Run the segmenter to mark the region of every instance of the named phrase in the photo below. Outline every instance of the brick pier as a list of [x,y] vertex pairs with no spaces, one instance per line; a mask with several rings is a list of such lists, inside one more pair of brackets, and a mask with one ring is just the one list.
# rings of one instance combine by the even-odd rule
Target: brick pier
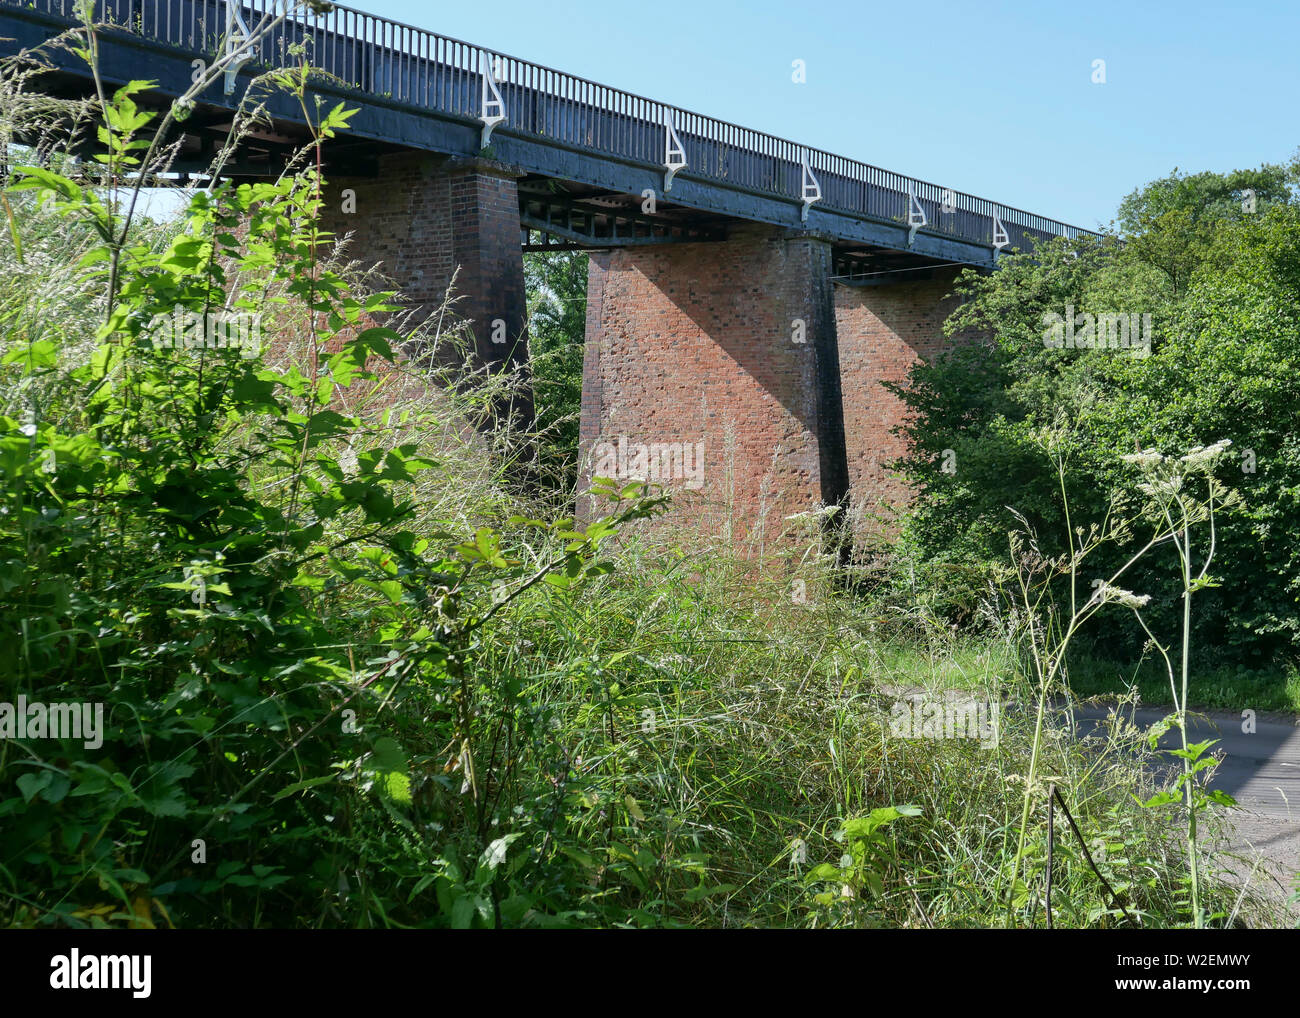
[[[672,522],[752,545],[772,541],[791,527],[785,518],[828,504],[845,508],[858,540],[891,529],[873,518],[910,497],[906,486],[885,467],[905,450],[893,430],[903,419],[904,405],[881,384],[904,381],[910,365],[943,349],[942,322],[955,304],[944,300],[957,270],[943,269],[920,282],[901,274],[885,285],[853,286],[832,281],[832,245],[824,236],[736,221],[724,240],[598,249],[590,253],[580,436],[584,486],[594,474],[650,478],[675,492]],[[472,364],[497,369],[526,367],[527,338],[516,175],[498,164],[405,153],[381,157],[378,177],[331,180],[325,228],[354,235],[348,256],[383,270],[422,318],[439,310],[449,285],[458,299],[453,310],[472,329]],[[524,395],[513,412],[532,414],[531,396]],[[588,515],[595,507],[583,499],[577,510]],[[345,189],[356,212],[345,211]]]
[[[367,266],[378,266],[411,306],[416,320],[423,320],[439,311],[450,286],[452,293],[451,320],[466,323],[472,332],[471,364],[494,371],[527,368],[526,312],[516,176],[511,169],[483,160],[453,160],[412,151],[381,157],[378,176],[362,178],[331,177],[322,226],[341,237],[353,234],[345,255]],[[513,395],[512,411],[520,421],[531,422],[533,413],[531,394],[523,387]]]

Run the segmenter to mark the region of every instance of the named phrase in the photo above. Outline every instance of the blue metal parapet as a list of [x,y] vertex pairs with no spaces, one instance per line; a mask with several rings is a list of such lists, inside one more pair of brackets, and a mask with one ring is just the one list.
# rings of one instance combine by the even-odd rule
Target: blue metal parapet
[[[991,264],[995,248],[1031,249],[1031,240],[1095,234],[1077,227],[658,102],[412,26],[336,4],[319,13],[282,0],[97,0],[97,21],[158,44],[209,60],[243,39],[232,39],[228,26],[242,22],[256,35],[258,24],[287,12],[287,18],[251,48],[246,72],[294,63],[289,47],[302,44],[322,86],[474,125],[494,141],[502,136],[580,153],[652,172],[665,192],[674,178],[766,199],[761,205],[730,207],[715,200],[698,204],[712,211],[774,222],[772,201],[789,203],[792,223],[851,241],[867,239],[902,249],[912,248],[917,235],[987,250],[987,256],[964,260]],[[22,9],[77,25],[77,0],[0,0],[0,11]],[[893,243],[893,234],[852,229],[852,221],[898,227],[900,243]],[[531,172],[554,172],[554,164],[533,166],[513,157]],[[678,187],[672,200],[694,204]],[[816,187],[815,205],[808,200],[810,178]]]

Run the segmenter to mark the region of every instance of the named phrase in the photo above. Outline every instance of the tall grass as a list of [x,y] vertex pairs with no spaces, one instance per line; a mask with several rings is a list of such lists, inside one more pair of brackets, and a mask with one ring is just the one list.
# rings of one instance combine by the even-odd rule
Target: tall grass
[[[954,674],[988,700],[1032,702],[1033,687],[994,643],[977,651],[965,637],[938,638],[906,619],[887,625],[873,608],[826,585],[803,606],[790,601],[786,579],[755,577],[752,564],[715,550],[672,554],[646,540],[622,549],[619,572],[580,599],[514,605],[515,633],[494,646],[493,674],[530,684],[568,743],[593,792],[584,831],[595,844],[606,838],[646,851],[644,878],[668,920],[699,925],[778,925],[985,926],[1001,922],[999,894],[1009,872],[1031,756],[1038,747],[1038,771],[1070,787],[1071,809],[1089,839],[1092,857],[1132,913],[1148,926],[1176,925],[1189,919],[1181,906],[1183,858],[1167,837],[1167,825],[1133,803],[1154,791],[1145,741],[1118,713],[1088,741],[1072,736],[1068,710],[1047,710],[1040,730],[1033,712],[1006,711],[996,749],[961,740],[901,740],[890,733],[890,711],[904,687],[939,697]],[[846,846],[837,837],[847,821],[888,805],[919,805],[920,815],[891,824],[883,894],[817,907],[807,877],[817,863],[840,860]],[[1056,925],[1114,926],[1122,923],[1077,845],[1057,841],[1053,902]],[[1046,817],[1028,830],[1015,923],[1044,926]],[[1220,882],[1208,896],[1221,921],[1237,903],[1237,893]],[[696,857],[707,861],[707,879],[681,874],[673,866]],[[1249,895],[1237,913],[1265,922],[1266,904]]]
[[[312,488],[349,475],[348,450],[379,456],[412,445],[427,468],[381,489],[415,506],[400,522],[408,542],[369,533],[344,511],[316,519],[294,506],[338,550],[373,538],[353,556],[341,550],[327,575],[275,572],[283,547],[229,569],[239,612],[194,612],[135,540],[164,532],[175,558],[200,549],[183,529],[161,530],[139,474],[114,481],[145,508],[113,518],[78,489],[62,493],[95,519],[90,537],[42,517],[52,542],[84,541],[83,561],[57,560],[80,620],[65,652],[29,664],[24,680],[35,695],[104,696],[132,721],[110,747],[131,796],[39,745],[0,759],[0,805],[19,850],[0,867],[0,915],[8,925],[141,924],[156,910],[179,925],[601,925],[961,927],[1046,924],[1047,817],[1028,814],[1050,780],[1066,788],[1088,849],[1066,840],[1054,844],[1054,924],[1113,928],[1126,920],[1092,872],[1092,863],[1144,926],[1186,925],[1182,854],[1160,819],[1133,802],[1153,794],[1144,739],[1117,715],[1090,741],[1073,736],[1067,715],[1042,700],[1011,621],[994,617],[985,637],[959,635],[895,592],[872,598],[849,592],[823,546],[820,511],[799,520],[741,520],[722,497],[715,540],[647,523],[605,532],[571,530],[572,492],[521,491],[509,480],[520,443],[485,426],[484,413],[518,378],[465,379],[428,371],[427,345],[458,340],[437,318],[402,329],[413,355],[330,396],[350,417],[325,457],[287,471],[260,444],[261,415],[242,410],[211,459],[248,453],[231,490],[268,506],[284,484]],[[0,250],[0,309],[6,354],[48,338],[60,362],[37,376],[6,360],[3,424],[18,464],[33,429],[22,431],[22,406],[56,412],[60,436],[88,420],[71,384],[109,299],[104,278],[50,272],[69,248],[52,210],[16,200],[14,243]],[[905,692],[938,699],[956,685],[1003,710],[997,742],[899,737],[890,717]],[[286,285],[262,370],[274,381],[319,355],[320,318]],[[1272,922],[1265,900],[1221,881],[1210,867],[1200,886],[1206,922]],[[27,567],[6,562],[0,609],[59,628],[54,608],[6,585]],[[99,824],[94,797],[122,799],[104,814],[98,869],[86,867],[69,802]],[[228,869],[183,864],[194,831],[225,830]],[[25,464],[5,498],[30,508],[65,481],[35,477]],[[295,624],[258,616],[260,590],[314,610]],[[131,636],[128,649],[93,642],[102,615]],[[119,880],[122,909],[99,904],[98,872]],[[31,515],[0,527],[13,548],[34,532]],[[336,714],[350,703],[365,715],[362,729],[336,731]],[[346,250],[318,264],[311,271],[347,275]],[[159,430],[124,399],[119,419]],[[45,867],[47,886],[29,888],[31,867]],[[186,756],[161,757],[183,737]],[[128,354],[153,366],[145,344]]]

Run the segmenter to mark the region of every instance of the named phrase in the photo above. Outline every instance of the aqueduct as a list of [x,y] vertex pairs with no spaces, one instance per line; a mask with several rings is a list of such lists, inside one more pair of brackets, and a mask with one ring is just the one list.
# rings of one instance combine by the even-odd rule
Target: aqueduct
[[[101,74],[109,84],[145,77],[157,82],[155,101],[166,104],[189,88],[197,62],[232,53],[238,66],[205,93],[178,131],[180,171],[202,172],[230,129],[234,110],[255,74],[303,52],[320,71],[311,86],[325,98],[357,109],[347,132],[324,146],[325,171],[333,187],[329,228],[352,235],[352,256],[381,265],[417,308],[440,306],[453,274],[481,363],[497,367],[518,363],[527,347],[522,251],[574,247],[590,251],[581,430],[583,449],[672,446],[703,451],[702,490],[725,493],[732,511],[748,523],[824,503],[865,502],[903,495],[883,466],[897,454],[901,405],[881,382],[901,380],[911,362],[941,350],[949,284],[961,266],[991,268],[1002,250],[1026,249],[1032,239],[1087,232],[1036,215],[590,82],[542,66],[330,3],[314,13],[274,0],[99,0]],[[270,177],[306,135],[301,109],[287,96],[270,97],[274,128],[249,137],[226,173]],[[9,48],[32,47],[76,24],[74,0],[0,0],[0,33]],[[85,94],[88,71],[65,51],[53,51],[50,88],[68,94]]]

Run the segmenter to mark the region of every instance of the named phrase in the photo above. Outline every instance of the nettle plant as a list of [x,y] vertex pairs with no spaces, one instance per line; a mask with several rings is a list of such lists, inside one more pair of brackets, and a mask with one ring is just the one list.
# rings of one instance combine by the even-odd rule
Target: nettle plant
[[[613,568],[599,553],[622,524],[659,512],[662,502],[637,485],[595,484],[612,511],[588,525],[514,517],[467,531],[413,528],[416,482],[440,469],[415,443],[384,443],[383,425],[338,411],[342,391],[370,383],[404,337],[373,320],[397,309],[392,293],[362,296],[317,255],[330,237],[318,228],[320,175],[314,167],[274,182],[235,184],[222,179],[190,197],[183,228],[161,247],[135,240],[129,224],[154,117],[135,101],[152,83],[135,80],[104,102],[98,182],[36,166],[14,167],[13,200],[25,195],[92,239],[80,266],[103,314],[89,356],[74,358],[34,322],[11,321],[0,369],[28,410],[0,418],[0,626],[14,637],[0,646],[0,698],[103,702],[108,720],[101,750],[55,740],[0,740],[0,897],[6,923],[25,925],[328,923],[499,923],[508,837],[497,821],[510,810],[487,701],[504,714],[524,711],[519,690],[496,690],[478,667],[485,624],[534,587],[545,586],[563,596]],[[311,332],[306,362],[282,364],[212,340],[214,315],[255,315],[269,337],[305,310]],[[404,857],[430,859],[444,830],[468,831],[444,856],[482,858],[477,871],[443,864],[437,889],[411,869],[375,870],[370,863],[404,838]],[[316,143],[345,127],[349,113],[337,106],[312,126]],[[202,335],[189,345],[159,341],[181,315]],[[410,754],[398,736],[412,732],[443,748],[438,758]],[[351,833],[364,816],[386,826],[373,846]]]
[[812,893],[811,919],[814,925],[881,925],[867,908],[862,908],[862,898],[874,903],[886,895],[886,879],[898,865],[898,853],[889,835],[888,827],[898,820],[921,815],[922,810],[915,805],[878,807],[867,815],[847,819],[834,836],[834,840],[845,845],[845,850],[837,863],[822,863],[812,868],[803,880],[812,889],[826,884],[826,889]]

